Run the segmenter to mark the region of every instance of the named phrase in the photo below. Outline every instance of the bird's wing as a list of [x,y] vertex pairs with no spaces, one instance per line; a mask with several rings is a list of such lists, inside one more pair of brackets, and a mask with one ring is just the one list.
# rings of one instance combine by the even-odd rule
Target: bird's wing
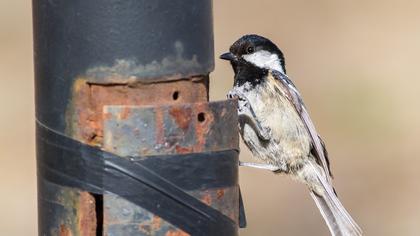
[[271,71],[271,73],[275,79],[279,80],[286,89],[289,101],[293,104],[302,121],[306,125],[307,130],[311,137],[313,146],[311,151],[317,159],[317,161],[323,168],[325,172],[325,175],[329,183],[331,182],[331,173],[329,163],[328,155],[326,151],[324,143],[318,134],[312,121],[307,111],[300,94],[291,80],[284,74],[278,71]]

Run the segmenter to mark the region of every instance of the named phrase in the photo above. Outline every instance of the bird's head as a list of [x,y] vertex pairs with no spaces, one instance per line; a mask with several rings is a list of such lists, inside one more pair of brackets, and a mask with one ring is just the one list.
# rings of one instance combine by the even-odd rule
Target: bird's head
[[266,38],[258,35],[245,35],[232,44],[230,48],[229,52],[222,54],[219,58],[230,61],[235,72],[235,73],[243,67],[256,67],[260,69],[269,70],[275,70],[286,74],[285,66],[285,62],[283,54],[281,51],[273,42]]

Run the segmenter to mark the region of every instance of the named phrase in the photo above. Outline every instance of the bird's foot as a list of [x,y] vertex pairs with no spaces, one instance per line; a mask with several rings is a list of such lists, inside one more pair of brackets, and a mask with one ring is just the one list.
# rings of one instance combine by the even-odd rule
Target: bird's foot
[[254,168],[268,170],[277,173],[282,172],[282,169],[280,167],[268,164],[259,163],[245,162],[241,162],[240,160],[239,165],[239,166],[243,166],[250,167]]
[[258,134],[259,138],[263,140],[264,141],[269,141],[271,139],[272,135],[272,131],[269,127],[265,127],[258,123],[257,125],[259,126],[259,132]]

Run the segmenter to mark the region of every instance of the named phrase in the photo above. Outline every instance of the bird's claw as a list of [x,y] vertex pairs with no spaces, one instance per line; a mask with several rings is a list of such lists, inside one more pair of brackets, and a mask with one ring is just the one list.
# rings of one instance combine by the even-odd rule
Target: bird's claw
[[227,93],[227,98],[231,99],[238,98],[239,99],[238,93],[234,90],[233,89],[231,90]]
[[244,117],[248,117],[249,119],[253,124],[253,126],[259,138],[264,141],[268,141],[270,140],[272,136],[272,132],[270,128],[268,127],[263,127],[257,118],[255,112],[252,107],[250,103],[246,97],[243,93],[234,89],[233,89],[228,92],[227,97],[231,99],[237,98],[238,102],[238,113],[239,117],[243,116]]
[[260,129],[260,135],[259,135],[262,140],[265,141],[269,141],[271,139],[272,135],[272,131],[269,127],[265,127],[261,126]]
[[227,97],[230,99],[235,99],[235,98],[239,100],[240,101],[247,101],[246,96],[241,92],[234,89],[233,89],[228,92]]

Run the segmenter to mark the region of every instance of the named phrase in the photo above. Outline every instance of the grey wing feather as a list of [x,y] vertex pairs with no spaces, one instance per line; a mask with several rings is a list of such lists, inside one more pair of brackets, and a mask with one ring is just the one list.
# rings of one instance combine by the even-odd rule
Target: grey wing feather
[[[318,136],[318,137],[320,141],[323,148],[323,152],[325,157],[325,161],[326,160],[329,172],[329,174],[332,178],[333,176],[332,172],[331,170],[329,158],[325,143],[319,135]],[[316,155],[316,153],[312,153],[315,155]]]
[[331,174],[329,166],[329,162],[327,154],[324,150],[325,150],[325,146],[323,142],[319,136],[309,115],[304,104],[300,94],[291,80],[284,74],[278,71],[271,71],[272,75],[282,83],[289,93],[289,98],[291,102],[294,106],[300,117],[302,121],[305,125],[310,135],[312,140],[313,148],[314,153],[317,160],[323,168],[326,174],[325,175],[328,183],[331,183]]

